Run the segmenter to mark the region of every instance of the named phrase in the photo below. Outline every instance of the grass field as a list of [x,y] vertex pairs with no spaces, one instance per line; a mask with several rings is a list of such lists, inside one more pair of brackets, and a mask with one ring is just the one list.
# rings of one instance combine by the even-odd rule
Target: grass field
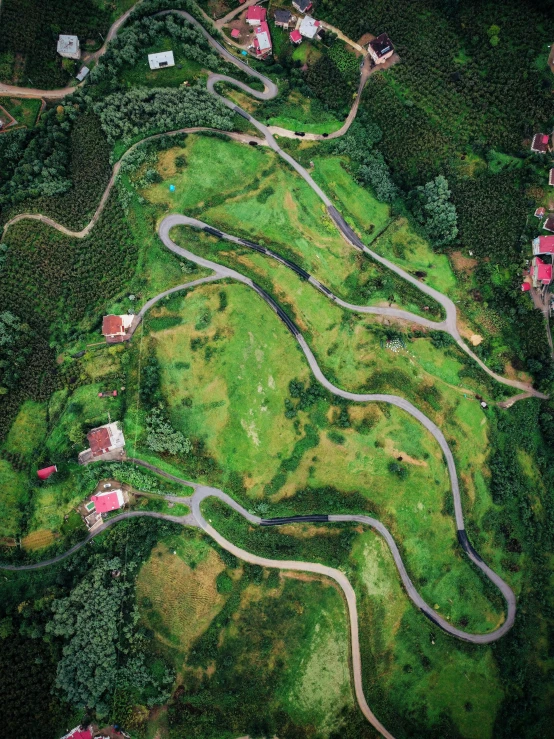
[[33,99],[22,99],[10,97],[0,97],[0,105],[16,120],[18,125],[22,125],[31,128],[34,126],[41,106],[41,101]]
[[[394,291],[396,299],[404,305],[409,302],[413,310],[423,312],[424,305],[430,303],[431,311],[440,312],[437,306],[398,278],[359,255],[343,240],[318,197],[306,183],[282,164],[271,151],[208,137],[189,136],[184,150],[169,150],[158,161],[158,170],[164,181],[141,192],[144,197],[163,211],[187,213],[228,232],[268,244],[300,264],[315,276],[321,278],[335,293],[352,301],[378,303]],[[388,207],[374,200],[368,192],[359,188],[362,194],[361,206],[365,219],[363,226],[370,243],[388,222]],[[188,165],[170,180],[177,186],[173,194],[169,191],[166,171],[169,157],[185,156]],[[336,159],[335,174],[336,187],[345,189],[347,185],[336,180],[342,172]],[[371,295],[367,284],[371,279]]]
[[[141,57],[137,64],[125,66],[121,71],[120,78],[121,83],[128,87],[140,86],[145,87],[177,87],[186,81],[192,83],[197,80],[206,79],[206,75],[201,64],[185,57],[181,46],[169,37],[158,40],[156,44],[141,50]],[[148,61],[148,55],[173,49],[175,65],[165,69],[151,70]]]
[[[322,738],[343,725],[345,712],[352,711],[354,706],[348,663],[348,633],[345,609],[340,594],[326,583],[246,566],[237,561],[224,559],[212,548],[210,540],[192,530],[160,542],[141,569],[137,581],[137,597],[143,624],[154,631],[158,647],[171,657],[177,671],[177,684],[182,685],[181,701],[201,707],[211,718],[200,734],[207,739],[234,736],[241,730],[256,731],[252,722],[263,704],[264,721],[281,728],[279,735],[288,736],[286,727],[314,731]],[[156,728],[166,737],[167,717],[155,715]],[[188,732],[194,735],[198,714],[192,714],[187,721]],[[178,698],[172,703],[173,726],[179,725]]]

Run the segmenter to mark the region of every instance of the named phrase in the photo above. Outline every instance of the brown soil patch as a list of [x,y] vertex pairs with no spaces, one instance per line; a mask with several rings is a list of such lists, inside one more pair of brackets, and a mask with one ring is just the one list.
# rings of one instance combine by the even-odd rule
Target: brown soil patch
[[392,440],[387,438],[385,441],[385,445],[384,447],[386,452],[395,458],[402,457],[402,461],[416,466],[427,467],[428,465],[426,461],[416,459],[410,456],[404,452],[395,448],[393,444]]
[[177,171],[175,164],[175,160],[176,156],[183,152],[178,148],[172,148],[159,153],[158,155],[157,168],[158,173],[165,177],[176,175]]
[[373,34],[369,33],[364,33],[357,42],[360,46],[367,46],[375,37]]
[[[137,598],[139,605],[146,597],[152,604],[152,608],[162,620],[165,628],[172,638],[157,634],[158,638],[165,643],[186,651],[198,636],[202,634],[223,605],[225,599],[216,591],[216,576],[225,568],[218,555],[211,549],[205,560],[198,564],[194,570],[178,556],[173,554],[163,543],[154,549],[150,558],[142,568],[137,579]],[[156,632],[155,624],[149,624],[147,611],[143,611],[143,619]]]
[[483,337],[478,334],[474,334],[470,336],[470,343],[474,346],[478,346],[483,341]]
[[30,534],[22,539],[21,544],[25,550],[32,551],[44,548],[52,544],[59,535],[58,535],[51,531],[46,529],[40,529]]
[[465,255],[460,251],[454,251],[449,253],[449,256],[453,267],[456,272],[465,272],[466,274],[470,274],[478,264],[478,260]]

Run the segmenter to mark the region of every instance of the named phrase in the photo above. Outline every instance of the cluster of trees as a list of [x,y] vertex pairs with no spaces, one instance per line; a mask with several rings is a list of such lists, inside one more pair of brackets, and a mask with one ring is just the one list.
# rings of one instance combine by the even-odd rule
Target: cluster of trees
[[0,396],[7,394],[16,383],[21,375],[27,359],[32,350],[32,337],[30,327],[26,324],[22,323],[19,317],[8,311],[3,311],[0,315]]
[[182,87],[177,89],[161,88],[148,89],[142,88],[135,88],[123,93],[113,93],[94,105],[94,110],[98,114],[107,137],[110,142],[120,139],[128,140],[137,135],[153,132],[200,126],[214,127],[226,130],[232,127],[232,114],[228,108],[205,89],[200,87],[186,88]]
[[164,16],[144,17],[131,24],[124,27],[110,44],[106,52],[100,59],[97,66],[91,71],[90,80],[93,84],[109,80],[111,86],[117,85],[117,76],[122,67],[135,64],[144,58],[144,50],[155,43],[161,38],[170,37],[187,59],[198,62],[212,70],[219,70],[225,66],[220,56],[214,52],[201,32],[180,16],[168,14]]
[[[67,82],[69,76],[62,65],[62,59],[57,53],[57,44],[58,34],[79,35],[82,46],[89,39],[101,44],[101,34],[105,35],[110,23],[110,14],[107,4],[100,5],[94,0],[82,0],[78,3],[71,0],[27,0],[23,3],[18,0],[5,0],[2,4],[0,26],[0,54],[12,62],[3,67],[3,75],[0,81],[10,83],[18,80],[25,85],[41,88],[52,88],[63,87]],[[16,54],[24,58],[24,66],[15,67]]]
[[141,564],[149,555],[154,544],[162,537],[176,532],[175,527],[167,522],[137,519],[120,523],[92,548],[85,548],[39,579],[16,579],[4,589],[0,610],[0,676],[5,693],[11,697],[4,716],[8,729],[23,739],[35,738],[37,721],[53,726],[49,733],[55,735],[60,723],[65,723],[77,708],[82,710],[81,717],[128,724],[134,709],[148,709],[168,701],[175,676],[172,667],[156,653],[146,631],[141,627],[135,597],[135,578]]
[[455,240],[458,233],[456,208],[452,202],[448,182],[442,174],[422,186],[418,186],[412,194],[411,199],[411,207],[413,213],[419,222],[423,225],[429,239],[434,247],[438,248],[446,246]]
[[173,428],[163,411],[159,408],[152,408],[146,419],[147,428],[146,443],[147,447],[152,451],[178,456],[189,454],[192,448],[190,440],[185,437],[183,433]]

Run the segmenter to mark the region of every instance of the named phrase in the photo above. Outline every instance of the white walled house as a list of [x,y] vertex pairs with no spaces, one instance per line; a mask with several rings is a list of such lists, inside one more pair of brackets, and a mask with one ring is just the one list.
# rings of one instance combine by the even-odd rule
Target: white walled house
[[60,34],[57,43],[57,51],[61,57],[79,60],[81,55],[80,45],[78,36]]

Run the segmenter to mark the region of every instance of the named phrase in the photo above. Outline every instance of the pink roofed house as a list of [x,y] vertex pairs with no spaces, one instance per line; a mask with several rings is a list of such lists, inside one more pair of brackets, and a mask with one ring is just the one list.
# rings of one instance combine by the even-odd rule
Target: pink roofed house
[[521,290],[525,292],[529,291],[531,289],[531,285],[530,282],[526,281],[524,281],[521,286]]
[[539,287],[542,285],[549,285],[552,281],[552,264],[545,263],[539,256],[533,258],[530,272],[534,288]]
[[249,7],[247,11],[245,19],[248,24],[254,26],[258,26],[266,21],[266,9],[258,5],[254,5]]
[[80,725],[61,738],[63,739],[92,739],[92,731],[88,728],[83,729]]
[[299,45],[302,41],[302,34],[297,30],[293,30],[290,34],[290,41],[294,44]]
[[253,41],[253,45],[257,58],[265,58],[272,53],[272,44],[268,24],[264,21],[259,24],[255,29],[255,35]]
[[239,39],[241,34],[240,33],[239,29],[235,28],[231,30],[231,37],[234,39]]
[[546,211],[547,210],[543,207],[538,207],[535,211],[534,213],[535,217],[540,218],[541,218],[545,215]]
[[538,153],[547,153],[549,146],[549,135],[540,133],[534,135],[531,147],[531,151]]
[[539,236],[533,240],[532,244],[533,248],[533,255],[550,254],[554,254],[554,236]]
[[91,501],[94,503],[96,511],[100,514],[108,513],[124,506],[125,502],[122,490],[117,490],[102,492],[91,496]]

